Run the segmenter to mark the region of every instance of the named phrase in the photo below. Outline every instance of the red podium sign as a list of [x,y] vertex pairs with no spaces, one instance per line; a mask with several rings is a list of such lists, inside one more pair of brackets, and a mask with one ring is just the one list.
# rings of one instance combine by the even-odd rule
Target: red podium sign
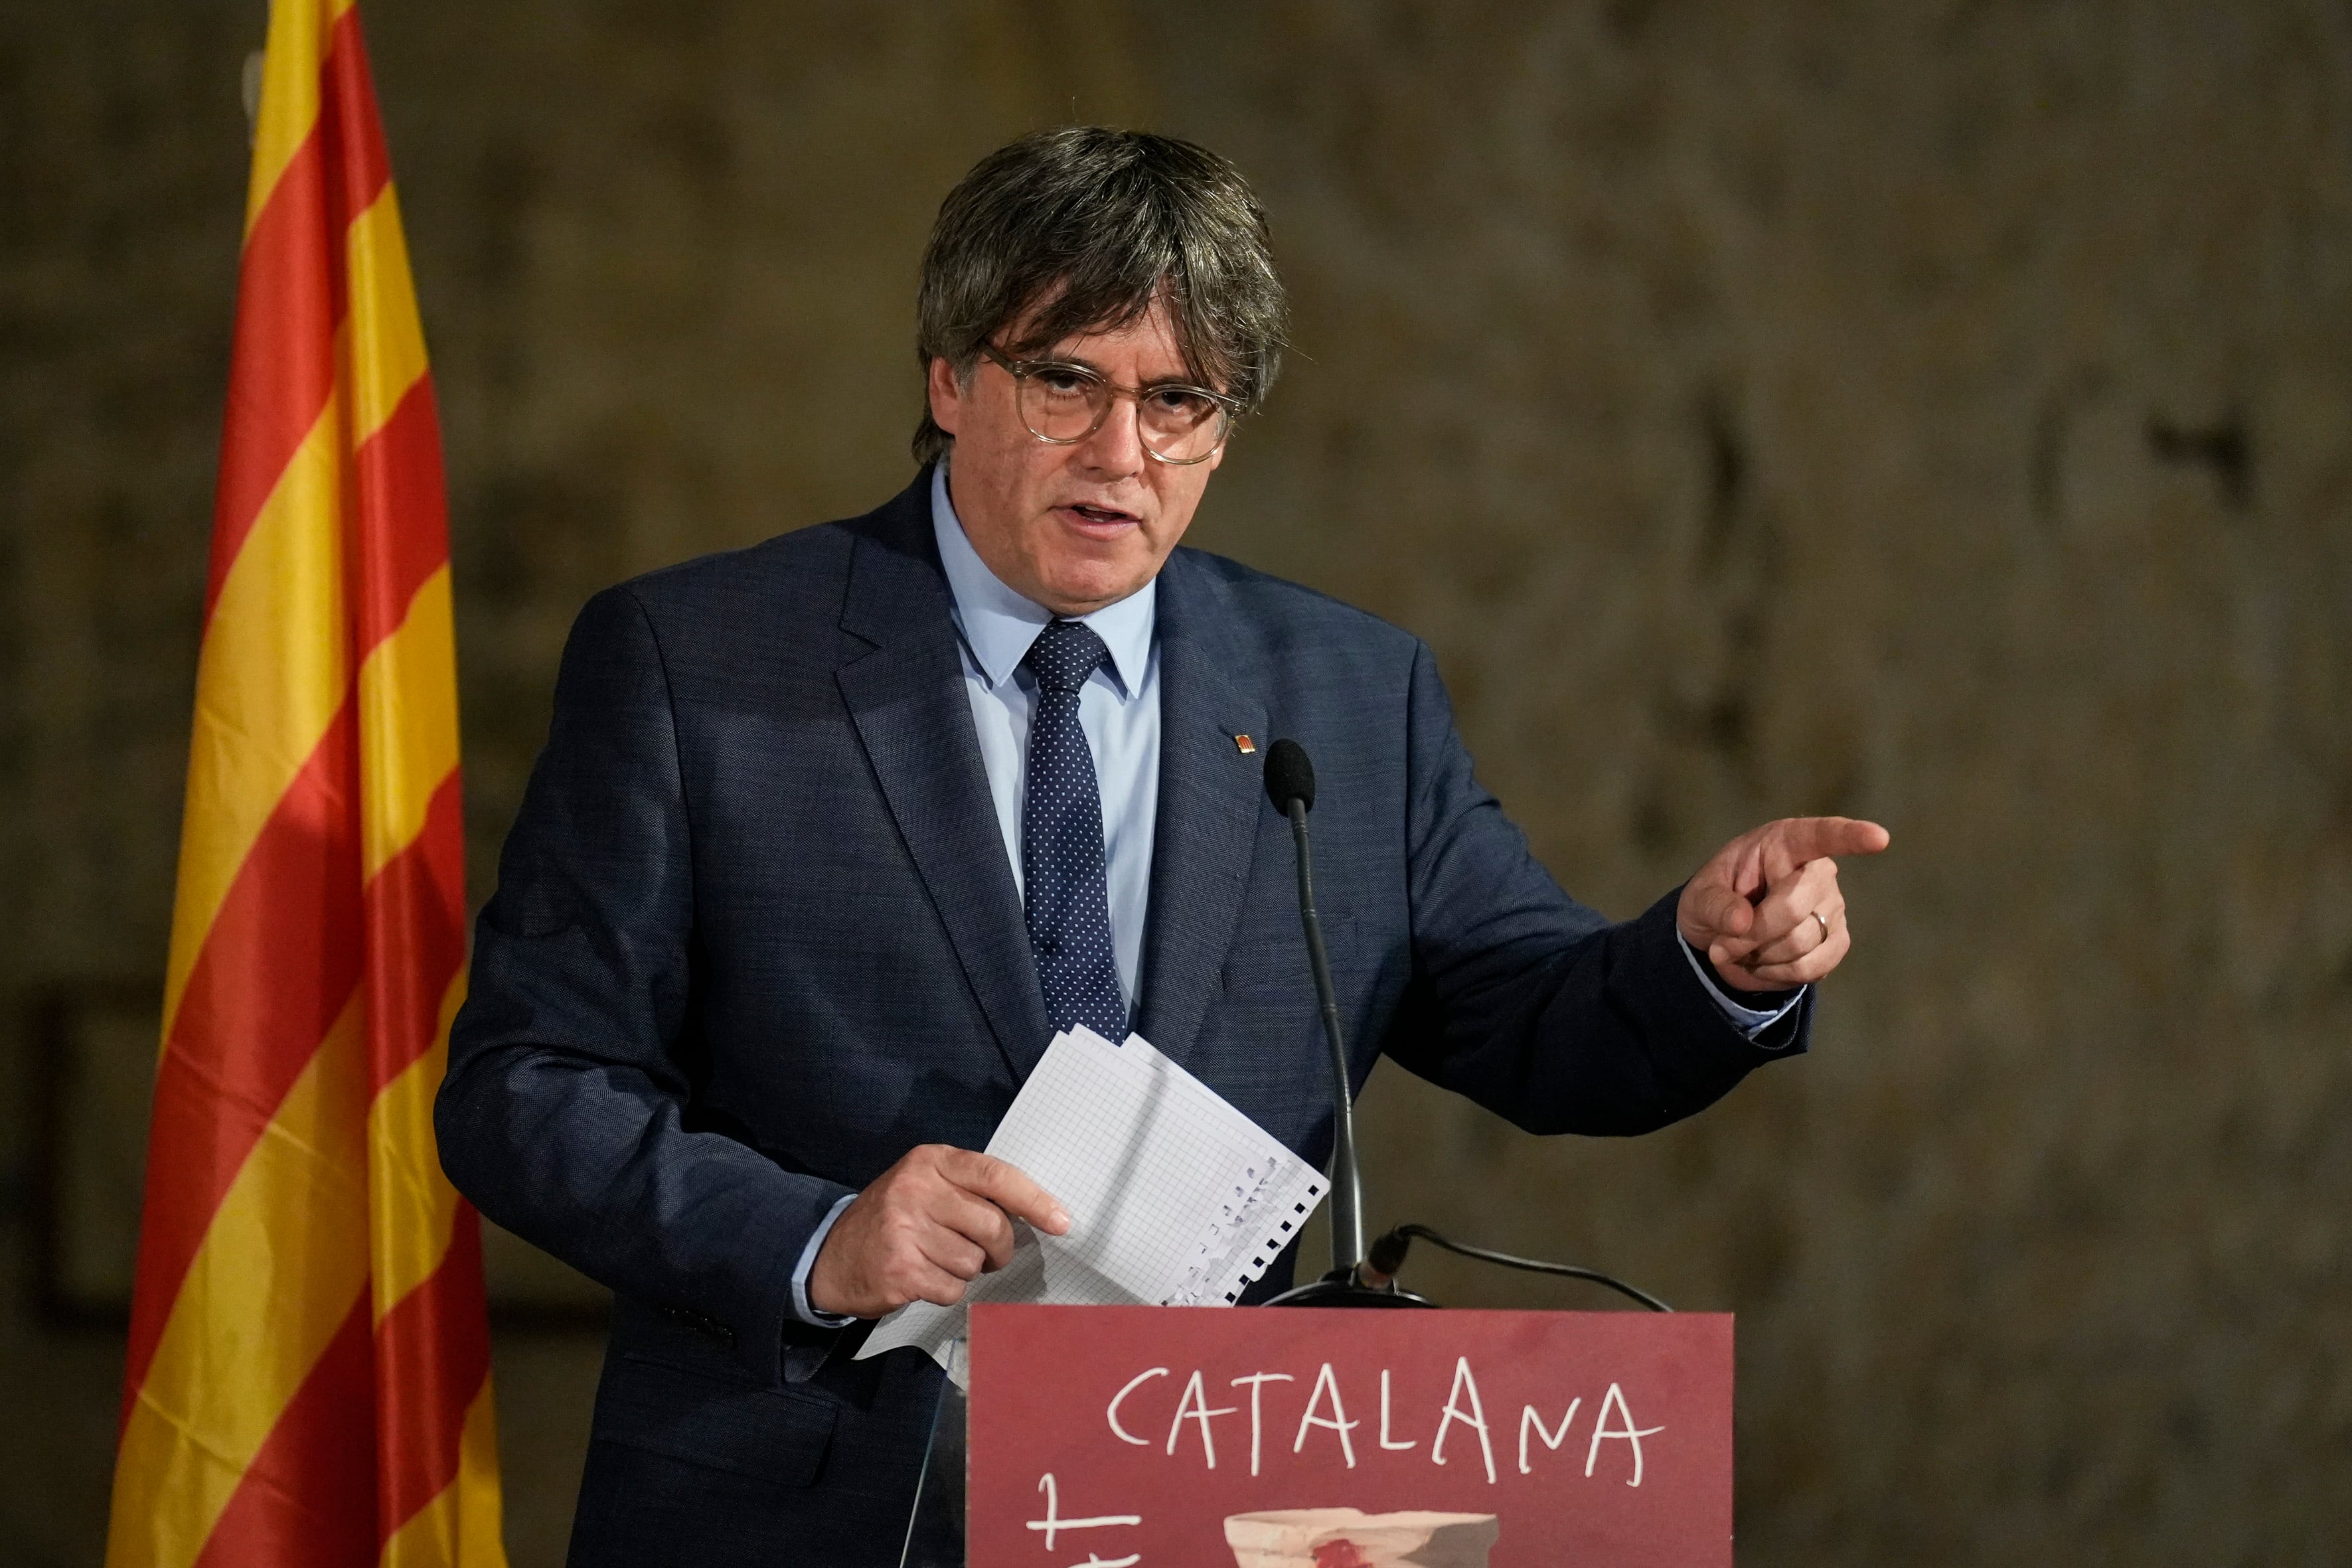
[[1729,1568],[1732,1559],[1732,1319],[1727,1315],[981,1306],[971,1311],[968,1550],[969,1568],[1340,1568],[1609,1565],[1612,1568]]

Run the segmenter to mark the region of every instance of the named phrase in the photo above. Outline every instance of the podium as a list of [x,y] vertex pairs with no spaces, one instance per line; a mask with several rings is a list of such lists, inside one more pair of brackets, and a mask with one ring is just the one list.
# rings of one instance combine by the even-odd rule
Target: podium
[[[1150,1568],[1154,1564],[1236,1564],[1236,1568],[1518,1568],[1585,1562],[1654,1568],[1728,1568],[1732,1561],[1732,1320],[1728,1315],[1492,1311],[1386,1312],[980,1305],[971,1311],[964,1528],[969,1568]],[[948,1465],[962,1398],[948,1384],[931,1466]],[[936,1503],[943,1476],[926,1475],[925,1496]]]

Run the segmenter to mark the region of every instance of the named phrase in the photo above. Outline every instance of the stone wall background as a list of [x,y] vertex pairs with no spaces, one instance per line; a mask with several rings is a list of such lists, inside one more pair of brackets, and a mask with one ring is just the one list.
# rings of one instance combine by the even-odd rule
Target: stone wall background
[[[539,739],[559,639],[586,594],[630,571],[870,506],[907,476],[913,268],[935,203],[972,158],[1017,132],[1076,117],[1168,128],[1234,155],[1261,186],[1297,304],[1297,351],[1267,416],[1239,438],[1193,539],[1381,612],[1434,644],[1484,773],[1571,889],[1630,915],[1755,819],[1834,809],[1888,822],[1896,849],[1848,873],[1861,949],[1825,997],[1817,1049],[1683,1127],[1630,1142],[1536,1142],[1389,1068],[1364,1105],[1375,1220],[1419,1217],[1506,1247],[1608,1267],[1684,1305],[1740,1313],[1740,1555],[1750,1563],[2317,1563],[2339,1556],[2352,1478],[2352,8],[2314,0],[1943,4],[1225,5],[1171,12],[1033,0],[893,8],[807,2],[369,4],[368,20],[447,428],[477,897]],[[73,978],[150,984],[162,966],[244,174],[238,67],[263,27],[258,4],[20,0],[0,12],[0,1005]],[[0,1074],[0,1559],[37,1568],[99,1561],[120,1371],[116,1338],[46,1321],[30,1298],[43,1038],[10,1010]],[[515,1563],[559,1562],[597,1352],[593,1336],[513,1331],[497,1348]],[[1569,1289],[1415,1257],[1411,1277],[1454,1304],[1603,1306]]]

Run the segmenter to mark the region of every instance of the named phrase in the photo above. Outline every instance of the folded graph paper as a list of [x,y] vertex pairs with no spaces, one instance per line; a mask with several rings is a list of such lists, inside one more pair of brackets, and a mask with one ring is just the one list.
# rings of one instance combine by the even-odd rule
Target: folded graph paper
[[1117,1046],[1081,1026],[1056,1037],[988,1143],[987,1152],[1019,1167],[1062,1203],[1074,1220],[1068,1235],[1054,1238],[1015,1221],[1016,1252],[1006,1268],[979,1278],[954,1309],[917,1301],[883,1318],[858,1353],[861,1359],[903,1345],[919,1346],[963,1383],[961,1351],[968,1304],[979,1301],[1119,1305],[1228,1305],[1272,1263],[1321,1199],[1327,1184],[1318,1172],[1138,1035]]

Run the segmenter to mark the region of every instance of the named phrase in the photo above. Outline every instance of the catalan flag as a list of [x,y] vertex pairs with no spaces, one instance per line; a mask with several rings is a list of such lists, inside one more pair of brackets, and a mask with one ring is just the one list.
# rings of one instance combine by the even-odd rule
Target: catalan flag
[[350,0],[273,0],[257,121],[109,1545],[109,1568],[331,1568],[343,1564],[478,1566],[503,1563],[478,1219],[441,1175],[430,1115],[464,979],[464,889],[451,593],[437,421],[397,208],[357,14]]

